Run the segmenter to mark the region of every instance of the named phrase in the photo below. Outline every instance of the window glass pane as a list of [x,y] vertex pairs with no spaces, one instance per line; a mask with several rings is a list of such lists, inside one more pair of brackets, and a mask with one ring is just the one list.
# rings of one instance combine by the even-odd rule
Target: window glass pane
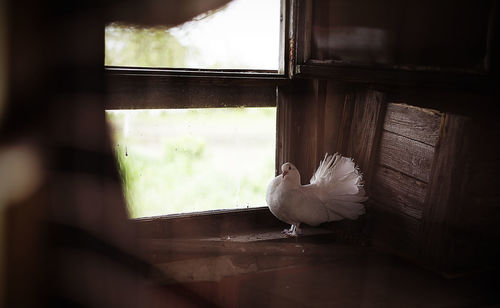
[[129,210],[132,218],[178,213],[184,213],[217,209],[229,209],[265,206],[265,193],[268,182],[274,176],[275,154],[276,108],[210,108],[206,109],[179,109],[106,111],[106,117],[111,128]]
[[118,23],[110,23],[105,30],[105,65],[110,66],[183,68],[212,69],[257,69],[279,71],[280,0],[233,0],[221,9],[205,13],[181,25],[170,28],[165,27],[145,28]]

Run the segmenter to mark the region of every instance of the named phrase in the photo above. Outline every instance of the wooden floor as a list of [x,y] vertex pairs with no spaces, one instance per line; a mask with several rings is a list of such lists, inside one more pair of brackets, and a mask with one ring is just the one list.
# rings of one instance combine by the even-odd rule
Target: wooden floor
[[176,306],[259,307],[495,307],[500,306],[500,285],[497,273],[478,273],[452,279],[442,277],[438,274],[416,266],[406,260],[390,254],[357,239],[340,239],[326,230],[311,229],[305,231],[305,236],[297,238],[287,238],[277,231],[266,231],[250,234],[229,235],[216,238],[173,240],[146,240],[145,244],[151,252],[151,257],[166,278],[159,290]]

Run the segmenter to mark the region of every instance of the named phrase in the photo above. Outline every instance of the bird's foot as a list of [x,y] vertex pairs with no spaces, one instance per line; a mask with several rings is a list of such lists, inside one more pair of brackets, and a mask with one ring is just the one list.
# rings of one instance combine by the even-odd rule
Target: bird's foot
[[286,237],[296,237],[299,235],[295,232],[291,232],[288,230],[283,230],[282,234],[283,233]]
[[302,230],[297,226],[299,225],[292,224],[290,228],[291,229],[285,229],[281,232],[286,236],[291,237],[296,237],[301,234],[302,234]]
[[297,237],[298,235],[295,231],[291,231],[287,229],[286,229],[282,231],[283,234],[288,237]]

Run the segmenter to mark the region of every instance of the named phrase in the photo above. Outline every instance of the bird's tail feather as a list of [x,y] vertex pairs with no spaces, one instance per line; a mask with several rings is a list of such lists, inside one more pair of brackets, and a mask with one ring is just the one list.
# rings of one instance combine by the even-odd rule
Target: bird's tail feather
[[365,210],[364,205],[360,203],[367,200],[365,192],[362,186],[362,175],[352,159],[344,157],[337,153],[331,156],[327,153],[311,179],[311,183],[319,189],[326,198],[325,204],[329,214],[330,220],[337,220],[342,218],[357,219],[359,215],[365,214]]
[[341,195],[349,195],[358,194],[359,189],[362,185],[362,175],[352,159],[344,157],[336,152],[333,156],[326,153],[318,168],[311,179],[310,183],[322,188],[326,190],[328,194],[332,196]]
[[[353,219],[357,219],[361,215],[365,213],[365,209],[364,205],[358,202],[354,202],[341,200],[333,200],[326,204],[327,211],[329,212],[329,216],[335,217],[340,216],[344,218]],[[333,219],[336,220],[338,219]]]

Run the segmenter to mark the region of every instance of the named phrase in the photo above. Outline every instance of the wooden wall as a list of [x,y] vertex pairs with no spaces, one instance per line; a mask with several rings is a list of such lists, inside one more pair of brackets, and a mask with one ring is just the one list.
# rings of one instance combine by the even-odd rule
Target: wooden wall
[[381,236],[394,243],[398,249],[409,250],[415,250],[422,221],[426,194],[429,188],[432,164],[438,139],[441,120],[441,114],[435,111],[411,106],[399,103],[387,102],[386,110],[377,151],[376,163],[373,169],[373,179],[371,183],[371,195],[374,211],[377,211],[376,219],[383,228],[377,228]]
[[[279,118],[278,149],[282,152],[278,162],[293,161],[300,170],[303,184],[307,183],[326,152],[338,152],[355,159],[364,174],[365,186],[370,198],[367,215],[374,243],[384,246],[425,266],[447,273],[453,273],[469,270],[474,267],[494,263],[492,256],[498,256],[498,250],[490,245],[500,236],[493,225],[500,220],[499,196],[497,192],[495,175],[500,166],[499,126],[494,111],[486,118],[483,113],[460,114],[449,110],[447,103],[441,105],[432,100],[424,101],[429,96],[419,95],[412,97],[401,95],[391,87],[379,87],[326,80],[313,79],[296,81],[291,87],[279,87]],[[490,99],[478,94],[471,103],[479,105],[481,100]]]
[[368,235],[373,237],[373,242],[386,247],[424,266],[451,274],[494,265],[500,254],[496,244],[500,239],[500,233],[495,226],[500,220],[500,195],[496,190],[500,160],[498,70],[500,30],[496,1],[449,0],[443,1],[385,0],[376,2],[364,0],[297,0],[298,16],[296,31],[295,79],[290,86],[279,86],[278,113],[279,120],[278,141],[278,162],[293,161],[301,171],[303,183],[307,183],[325,152],[338,152],[355,159],[364,174],[365,186],[370,198],[367,204]]

